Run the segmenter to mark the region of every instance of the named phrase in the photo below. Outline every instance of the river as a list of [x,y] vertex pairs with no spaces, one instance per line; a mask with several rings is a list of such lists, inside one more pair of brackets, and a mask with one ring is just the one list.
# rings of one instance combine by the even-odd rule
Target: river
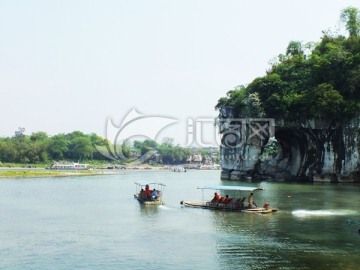
[[[255,194],[255,200],[258,204],[266,201],[279,208],[278,212],[265,215],[250,213],[237,213],[181,207],[180,200],[201,200],[203,195],[197,186],[208,184],[234,185],[238,183],[220,181],[220,172],[190,170],[185,173],[176,173],[169,171],[129,171],[123,170],[113,175],[41,178],[0,179],[0,269],[190,269],[360,269],[360,186],[349,184],[310,184],[258,183],[265,190]],[[165,205],[143,207],[133,197],[135,190],[134,182],[143,180],[160,181],[167,185],[164,191]]]

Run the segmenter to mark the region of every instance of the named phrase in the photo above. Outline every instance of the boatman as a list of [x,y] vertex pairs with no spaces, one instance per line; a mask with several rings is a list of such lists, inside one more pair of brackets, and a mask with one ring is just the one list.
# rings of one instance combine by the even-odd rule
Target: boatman
[[253,193],[251,193],[248,198],[248,207],[251,208],[255,208],[253,196]]

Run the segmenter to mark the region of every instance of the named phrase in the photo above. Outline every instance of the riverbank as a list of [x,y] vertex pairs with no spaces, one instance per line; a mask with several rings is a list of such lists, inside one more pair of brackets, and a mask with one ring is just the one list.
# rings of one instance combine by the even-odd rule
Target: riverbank
[[[79,176],[105,175],[117,174],[121,171],[125,170],[132,171],[154,171],[167,170],[171,171],[180,166],[173,166],[169,165],[161,166],[137,165],[133,166],[115,167],[95,167],[91,169],[87,170],[57,170],[47,169],[44,167],[35,168],[33,167],[0,167],[0,178],[10,178],[43,177],[56,177]],[[199,168],[194,167],[192,168],[187,168],[187,170],[208,170],[210,169],[204,168],[199,169]]]
[[107,171],[103,170],[72,170],[74,171],[66,170],[56,170],[36,169],[11,168],[13,169],[0,169],[0,178],[13,178],[36,177],[57,177],[78,176],[82,176],[103,175],[114,174],[114,172]]

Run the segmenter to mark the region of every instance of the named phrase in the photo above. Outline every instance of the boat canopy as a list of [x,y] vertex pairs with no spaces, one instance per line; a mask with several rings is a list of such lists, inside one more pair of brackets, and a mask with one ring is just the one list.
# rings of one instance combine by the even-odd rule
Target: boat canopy
[[153,181],[154,182],[148,181],[144,181],[142,182],[135,182],[135,184],[141,186],[152,185],[167,186],[164,184],[159,182]]
[[208,185],[206,186],[201,186],[196,188],[200,189],[204,189],[217,190],[237,191],[251,191],[262,190],[264,189],[259,187],[241,186],[230,186],[212,185]]

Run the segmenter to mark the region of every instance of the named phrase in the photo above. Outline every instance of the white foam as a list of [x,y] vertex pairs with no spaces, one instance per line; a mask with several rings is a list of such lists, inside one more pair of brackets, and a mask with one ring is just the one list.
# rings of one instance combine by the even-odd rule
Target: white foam
[[300,209],[302,210],[298,210],[292,211],[292,214],[299,217],[319,216],[340,216],[353,215],[357,213],[356,211],[352,210],[340,210],[342,209],[336,210],[308,210]]
[[173,210],[173,208],[168,207],[164,205],[159,205],[158,207],[163,210]]

